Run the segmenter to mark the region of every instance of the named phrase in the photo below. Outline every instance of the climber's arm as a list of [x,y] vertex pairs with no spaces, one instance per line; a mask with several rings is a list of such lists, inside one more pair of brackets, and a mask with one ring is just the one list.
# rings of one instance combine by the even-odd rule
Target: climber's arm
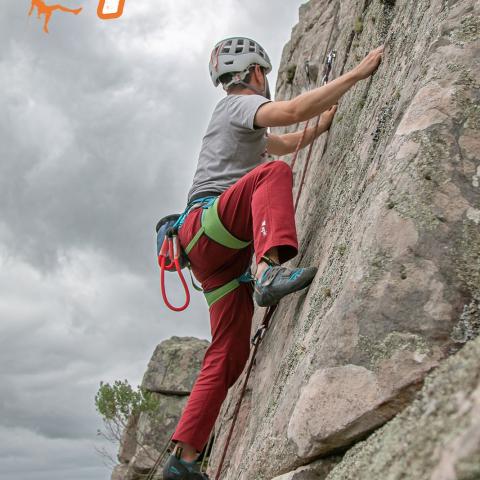
[[371,51],[360,64],[349,72],[332,81],[327,84],[308,92],[306,92],[291,100],[287,101],[277,101],[264,104],[258,110],[255,117],[255,126],[262,127],[287,126],[307,120],[318,115],[336,103],[337,103],[341,96],[360,80],[368,77],[377,69],[382,57],[383,51],[383,46]]
[[[267,142],[267,152],[272,155],[276,155],[280,156],[295,152],[298,143],[302,137],[303,131],[280,135],[275,135],[269,134]],[[299,148],[303,148],[309,144],[322,133],[319,128],[316,136],[314,127],[308,128],[304,138]]]
[[299,149],[301,149],[311,144],[316,138],[329,129],[337,108],[336,106],[332,106],[328,111],[323,113],[321,117],[317,128],[313,126],[307,129],[304,136],[302,131],[280,135],[275,135],[269,134],[267,141],[267,153],[280,156],[292,153],[296,150],[298,143],[301,141]]

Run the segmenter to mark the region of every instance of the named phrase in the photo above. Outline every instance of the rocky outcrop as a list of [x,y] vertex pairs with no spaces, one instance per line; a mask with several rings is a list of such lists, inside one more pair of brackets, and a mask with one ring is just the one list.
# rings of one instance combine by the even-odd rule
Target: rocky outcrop
[[143,378],[142,385],[146,390],[162,394],[188,395],[201,367],[205,351],[208,346],[208,342],[189,337],[183,338],[173,337],[158,345],[150,361],[146,372]]
[[157,397],[159,404],[158,414],[153,416],[145,413],[130,418],[127,427],[124,432],[118,455],[119,465],[113,470],[112,480],[140,480],[151,470],[156,460],[167,444],[177,424],[199,370],[209,342],[191,337],[172,337],[158,345],[150,361],[141,385]]
[[[343,97],[330,132],[316,143],[299,204],[297,225],[301,248],[295,264],[319,266],[319,272],[310,289],[281,302],[260,348],[221,478],[227,480],[268,480],[281,475],[295,479],[309,474],[296,469],[349,448],[409,406],[428,373],[480,331],[480,176],[479,3],[473,0],[422,0],[414,1],[360,0],[312,0],[300,8],[300,20],[284,50],[277,87],[277,99],[294,97],[307,87],[304,62],[316,63],[318,86],[325,53],[334,48],[337,54],[333,77],[352,68],[371,48],[386,44],[384,61],[372,79],[360,82]],[[216,438],[209,474],[216,471],[239,393],[241,380],[230,392],[216,428]],[[296,162],[294,197],[298,193],[305,153]],[[256,314],[257,326],[263,312]]]

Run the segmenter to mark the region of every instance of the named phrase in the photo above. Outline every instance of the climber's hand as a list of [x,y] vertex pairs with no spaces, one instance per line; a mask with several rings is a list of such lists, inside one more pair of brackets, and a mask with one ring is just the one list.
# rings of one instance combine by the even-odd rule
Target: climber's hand
[[319,124],[319,132],[323,132],[328,131],[330,127],[334,117],[337,110],[337,105],[334,105],[322,113],[321,118]]
[[359,65],[352,70],[352,74],[359,80],[367,78],[375,72],[381,62],[384,50],[384,46],[383,45],[373,50],[363,59]]

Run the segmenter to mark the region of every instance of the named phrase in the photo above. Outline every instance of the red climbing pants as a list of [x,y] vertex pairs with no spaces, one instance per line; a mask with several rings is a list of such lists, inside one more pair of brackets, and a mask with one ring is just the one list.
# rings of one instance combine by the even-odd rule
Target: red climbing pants
[[[235,250],[224,247],[203,235],[189,254],[193,272],[205,290],[212,290],[242,275],[249,267],[254,249],[257,263],[266,252],[273,247],[278,247],[280,262],[284,262],[296,256],[298,247],[296,234],[292,193],[292,173],[290,167],[281,160],[262,164],[244,176],[219,197],[219,216],[225,227],[237,238],[247,241],[253,240],[253,245],[241,250]],[[198,452],[202,451],[208,439],[228,390],[240,376],[249,357],[251,328],[253,312],[252,288],[250,284],[243,284],[210,307],[210,318],[212,341],[206,352],[200,371],[173,437],[173,441],[179,441],[194,446]],[[198,207],[189,214],[179,233],[179,238],[183,248],[188,244],[200,227],[200,217],[202,209]]]

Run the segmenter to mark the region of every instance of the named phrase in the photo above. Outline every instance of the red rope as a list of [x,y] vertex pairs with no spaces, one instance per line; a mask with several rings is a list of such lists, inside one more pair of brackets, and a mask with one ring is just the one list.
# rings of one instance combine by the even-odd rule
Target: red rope
[[[247,385],[256,355],[260,344],[266,331],[269,327],[270,321],[278,305],[275,305],[268,308],[265,314],[261,325],[258,330],[254,338],[254,348],[248,366],[238,402],[235,408],[229,432],[225,444],[221,459],[215,476],[215,480],[219,480],[233,432],[244,397]],[[295,211],[296,211],[299,197],[300,197],[306,172],[313,148],[314,139],[310,145],[300,185],[295,204]],[[309,123],[309,119],[305,125],[304,129],[295,150],[291,165],[292,171],[296,163],[301,146],[305,138]],[[320,116],[318,116],[315,127],[315,137],[317,132]]]
[[[225,444],[222,456],[215,476],[215,480],[220,480],[220,476],[234,429],[243,400],[250,375],[258,348],[269,325],[272,317],[278,305],[275,305],[268,308],[265,314],[261,325],[254,338],[254,348],[250,360],[238,402],[235,408],[230,429]],[[321,116],[320,114],[316,120],[314,131],[314,137],[310,144],[301,178],[299,187],[296,198],[294,207],[296,212],[305,181],[306,175],[311,158]],[[301,136],[297,144],[291,164],[291,169],[294,169],[301,147],[306,135],[310,120],[309,119],[306,123]]]
[[262,332],[259,336],[255,336],[253,352],[249,363],[239,399],[234,412],[232,421],[225,445],[223,453],[216,473],[215,480],[219,480],[221,472],[231,439],[245,393],[247,385],[253,365],[254,360],[265,331],[268,329],[270,321],[278,305],[274,305],[269,307],[265,313],[261,326],[257,333]]
[[292,172],[293,170],[295,165],[301,148],[301,144],[303,143],[310,120],[307,120],[305,127],[299,140],[296,147],[292,161],[291,166]]
[[302,175],[297,195],[295,202],[295,213],[297,209],[298,204],[302,191],[305,180],[306,175],[311,157],[313,149],[314,144],[316,139],[318,128],[321,116],[319,115],[316,120],[314,131],[314,138],[310,144]]
[[[185,310],[189,306],[190,300],[190,293],[185,279],[182,272],[179,260],[180,250],[180,246],[178,241],[178,237],[174,236],[173,238],[165,238],[158,259],[160,267],[160,281],[162,297],[167,307],[173,311],[178,312]],[[183,286],[185,293],[185,302],[183,306],[179,307],[175,307],[169,302],[165,285],[165,270],[171,271],[176,270]],[[166,251],[168,250],[168,256],[170,260],[170,264],[166,266],[167,256]]]

